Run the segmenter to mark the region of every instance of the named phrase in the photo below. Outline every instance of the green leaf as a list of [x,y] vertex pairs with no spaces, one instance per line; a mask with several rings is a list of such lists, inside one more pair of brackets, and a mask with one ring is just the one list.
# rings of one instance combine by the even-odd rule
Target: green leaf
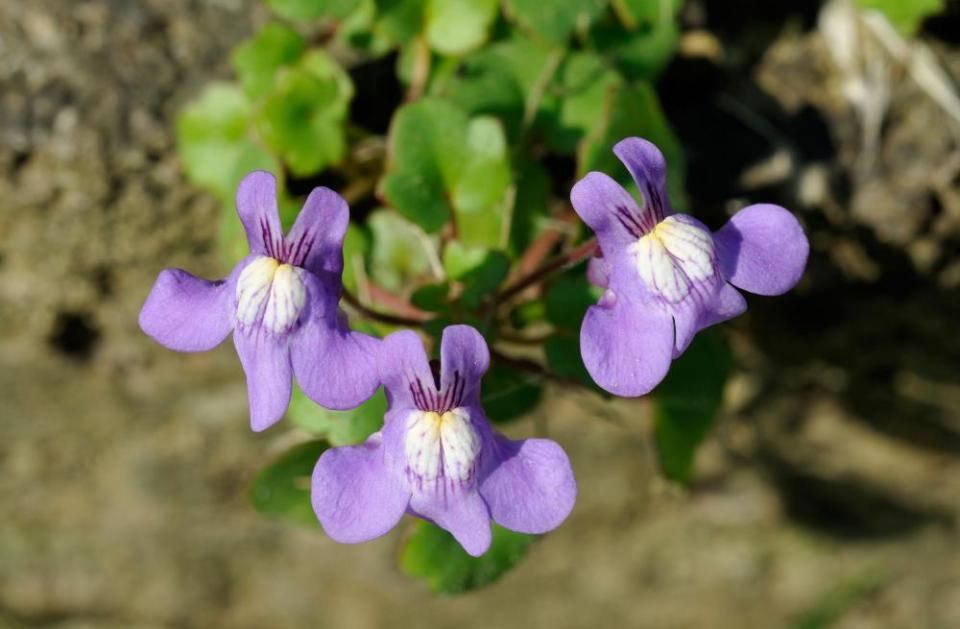
[[516,166],[516,190],[510,222],[508,248],[511,254],[516,257],[520,256],[549,222],[550,178],[546,170],[537,163],[522,159]]
[[419,521],[415,524],[413,532],[406,541],[400,555],[400,567],[409,576],[424,580],[432,592],[440,594],[455,594],[479,588],[493,582],[515,566],[525,555],[535,536],[510,531],[497,525],[492,525],[492,541],[489,549],[482,557],[473,557],[466,553],[452,535],[433,524],[425,521]]
[[366,266],[365,259],[371,248],[371,236],[365,227],[350,223],[346,233],[343,245],[343,252],[344,268],[342,277],[343,287],[356,294],[358,274],[364,272]]
[[506,192],[510,182],[510,171],[505,138],[502,129],[496,120],[486,117],[468,119],[466,114],[448,101],[427,98],[400,108],[391,123],[387,173],[381,181],[380,191],[400,213],[429,232],[436,232],[454,213],[457,217],[459,237],[469,244],[498,245],[502,237]]
[[314,175],[330,164],[339,162],[345,153],[346,145],[344,124],[349,102],[353,94],[353,88],[349,77],[338,64],[321,50],[314,50],[306,55],[298,66],[287,70],[278,76],[271,90],[266,94],[256,121],[259,132],[270,147],[281,155],[294,175],[304,177]]
[[417,289],[411,296],[411,303],[418,308],[430,312],[441,312],[446,310],[449,305],[448,298],[450,289],[449,284],[428,284]]
[[656,144],[664,154],[667,161],[667,188],[673,205],[677,210],[686,207],[686,198],[684,181],[685,161],[681,146],[662,111],[656,93],[648,83],[639,82],[633,85],[617,85],[608,93],[601,123],[582,143],[578,152],[578,177],[594,170],[607,173],[624,183],[636,193],[636,187],[626,170],[612,152],[612,146],[625,137],[640,136]]
[[466,114],[448,102],[432,99],[425,99],[401,107],[394,116],[389,135],[389,153],[387,173],[381,183],[381,191],[400,213],[429,232],[437,231],[450,217],[453,211],[446,192],[447,182],[456,180],[462,165],[462,142],[468,122]]
[[338,23],[333,39],[328,45],[328,49],[337,49],[344,50],[355,49],[372,58],[380,57],[387,54],[396,46],[395,42],[389,40],[377,27],[377,3],[373,0],[360,0],[359,4],[356,9]]
[[668,478],[686,484],[691,476],[696,448],[702,442],[713,423],[722,403],[723,391],[732,366],[732,359],[728,346],[721,335],[709,331],[700,333],[681,357],[674,361],[668,374],[655,391],[653,398],[655,437],[663,470]]
[[[222,206],[218,244],[221,253],[225,261],[232,266],[250,253],[245,231],[236,211],[234,197],[236,189],[243,177],[255,170],[263,170],[280,174],[280,166],[273,157],[248,141],[244,141],[241,145],[232,165],[226,173],[225,183],[226,189],[220,194]],[[281,178],[279,192],[281,205],[287,201],[282,186]]]
[[576,273],[570,273],[559,276],[551,282],[545,297],[545,316],[548,321],[558,328],[570,333],[579,332],[580,326],[588,307],[595,304],[602,294],[602,290],[590,284],[583,273],[582,267],[577,267],[581,270]]
[[679,37],[678,13],[682,5],[682,0],[617,0],[614,4],[617,18],[596,23],[589,36],[597,51],[606,56],[610,56],[619,69],[632,79],[652,80],[657,78],[675,52]]
[[506,4],[508,16],[521,27],[546,41],[555,44],[565,44],[579,24],[587,24],[601,14],[608,4],[607,0],[508,0]]
[[362,443],[382,426],[386,409],[386,398],[381,388],[369,400],[352,409],[341,411],[329,410],[318,405],[308,398],[297,386],[293,393],[288,411],[288,415],[293,423],[309,431],[322,436],[333,446],[352,445]]
[[424,0],[376,0],[377,18],[374,28],[376,33],[380,36],[396,45],[405,44],[421,33],[424,27]]
[[492,293],[506,277],[510,264],[509,260],[502,252],[489,250],[479,247],[469,247],[458,241],[452,241],[445,249],[443,259],[444,268],[450,278],[460,281],[464,287],[460,297],[461,302],[468,308],[477,308],[486,296]]
[[522,329],[529,325],[543,321],[545,318],[545,305],[543,300],[539,299],[535,299],[515,306],[510,312],[510,317],[511,325],[518,329]]
[[915,35],[924,20],[928,17],[936,14],[944,10],[946,4],[944,0],[855,0],[855,4],[861,8],[881,11],[902,34],[909,36]]
[[468,308],[475,309],[479,307],[487,297],[496,290],[507,276],[510,266],[509,260],[503,253],[496,251],[490,251],[482,265],[462,278],[464,289],[460,297],[461,302]]
[[200,97],[186,106],[179,114],[176,125],[176,134],[179,154],[185,171],[190,180],[215,194],[222,200],[231,198],[235,189],[234,172],[241,155],[246,152],[252,153],[256,149],[248,137],[248,125],[251,108],[246,96],[236,85],[215,83],[207,87]]
[[511,182],[511,172],[506,139],[501,123],[493,117],[478,117],[470,120],[466,133],[466,162],[451,189],[457,225],[457,236],[463,244],[496,247],[505,245],[504,220],[506,205],[506,194]]
[[220,219],[219,244],[226,262],[235,263],[248,253],[245,235],[234,208],[234,193],[241,179],[252,170],[280,171],[279,165],[271,155],[252,142],[248,134],[251,107],[244,92],[235,85],[215,83],[207,88],[198,99],[183,109],[177,118],[176,129],[178,152],[186,174],[191,181],[212,193],[219,199],[223,208]]
[[373,212],[366,221],[371,231],[372,243],[370,258],[370,274],[374,282],[390,290],[398,291],[405,289],[430,270],[430,258],[426,248],[435,246],[434,242],[426,237],[417,227],[398,214],[385,209],[380,209]]
[[459,279],[483,264],[484,260],[489,253],[486,249],[479,247],[468,247],[457,241],[451,241],[444,250],[443,255],[443,264],[446,274],[453,279]]
[[426,0],[426,38],[432,49],[441,54],[448,55],[462,55],[482,45],[487,39],[492,24],[497,15],[498,5],[497,0]]
[[448,87],[449,98],[459,107],[470,114],[486,114],[496,116],[502,121],[511,137],[515,137],[520,128],[524,113],[525,94],[522,88],[514,79],[510,71],[498,54],[495,46],[483,49],[475,56],[468,59],[463,65],[458,75],[453,78]]
[[250,488],[249,495],[254,510],[266,515],[316,527],[318,522],[311,506],[310,493],[310,482],[313,470],[320,456],[328,447],[324,441],[311,441],[297,445],[261,470],[255,478]]
[[574,379],[595,390],[602,392],[593,381],[583,363],[580,348],[579,334],[561,333],[550,337],[546,340],[544,347],[547,363],[554,373],[565,378]]
[[486,414],[491,421],[499,423],[511,421],[527,414],[539,405],[543,392],[543,386],[527,374],[516,369],[494,362],[484,377],[482,385],[481,402]]
[[540,124],[551,147],[562,154],[572,154],[584,137],[593,132],[603,123],[605,111],[611,90],[623,84],[623,78],[607,66],[601,57],[590,53],[576,53],[568,56],[558,71],[557,77],[559,94],[545,99]]
[[279,69],[284,66],[294,64],[304,49],[304,40],[296,31],[284,25],[276,23],[269,23],[253,38],[239,46],[232,55],[232,64],[246,93],[253,99],[257,99],[269,90]]
[[299,21],[307,21],[325,17],[333,19],[341,19],[347,16],[360,4],[360,0],[264,0],[267,5],[280,16],[290,20]]
[[532,40],[514,34],[508,39],[496,42],[483,48],[467,58],[458,70],[457,74],[449,83],[447,95],[453,102],[472,115],[483,114],[492,115],[500,118],[510,138],[516,138],[522,126],[526,107],[532,91],[544,72],[549,72],[551,50]]

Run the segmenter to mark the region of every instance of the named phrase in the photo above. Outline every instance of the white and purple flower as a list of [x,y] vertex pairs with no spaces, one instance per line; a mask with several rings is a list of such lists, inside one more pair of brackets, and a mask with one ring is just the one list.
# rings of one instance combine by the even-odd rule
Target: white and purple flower
[[441,343],[441,366],[435,376],[418,335],[408,330],[386,336],[380,347],[379,369],[389,402],[383,429],[361,445],[328,449],[315,466],[312,483],[312,505],[327,535],[343,543],[359,543],[382,536],[394,527],[405,512],[426,519],[449,531],[471,556],[483,555],[491,543],[491,520],[513,531],[542,534],[559,526],[571,511],[576,497],[576,485],[568,457],[557,443],[546,439],[510,440],[492,430],[480,405],[480,381],[489,364],[489,353],[483,337],[471,326],[457,325],[445,328]]
[[236,349],[247,377],[252,430],[262,431],[282,418],[290,401],[293,374],[306,394],[320,405],[333,409],[353,408],[372,395],[379,384],[376,367],[376,339],[350,330],[338,305],[342,290],[342,243],[350,217],[346,202],[337,193],[322,187],[313,189],[288,235],[283,233],[278,215],[275,177],[265,172],[253,172],[243,179],[237,190],[237,209],[250,245],[250,254],[237,265],[226,279],[210,282],[178,269],[162,270],[140,313],[139,324],[146,333],[169,349],[189,352],[210,350],[221,343],[232,330]]
[[651,391],[665,376],[673,359],[682,354],[699,330],[743,313],[748,305],[737,288],[761,295],[779,295],[789,290],[799,281],[807,261],[809,245],[801,225],[787,209],[771,204],[755,204],[740,210],[715,234],[692,216],[674,213],[665,192],[666,163],[658,147],[641,138],[628,138],[616,144],[613,151],[630,171],[645,200],[642,209],[624,188],[604,173],[590,172],[571,190],[571,202],[581,218],[597,235],[602,255],[591,260],[587,273],[590,281],[606,289],[598,304],[588,309],[581,328],[581,352],[586,368],[599,386],[619,396],[639,396]]

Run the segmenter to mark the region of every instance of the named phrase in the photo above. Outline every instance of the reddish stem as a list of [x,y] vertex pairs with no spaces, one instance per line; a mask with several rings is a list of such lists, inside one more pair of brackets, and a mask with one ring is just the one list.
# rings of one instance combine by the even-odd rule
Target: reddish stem
[[579,262],[593,254],[597,248],[596,238],[592,238],[573,249],[547,262],[528,274],[520,278],[497,295],[495,299],[496,303],[505,303],[531,286]]

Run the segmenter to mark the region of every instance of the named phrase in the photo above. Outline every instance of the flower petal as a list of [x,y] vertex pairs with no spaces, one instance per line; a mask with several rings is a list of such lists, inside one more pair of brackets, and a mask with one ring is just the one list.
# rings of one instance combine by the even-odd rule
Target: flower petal
[[598,305],[589,308],[582,324],[580,340],[581,352],[586,367],[591,376],[600,387],[616,395],[630,397],[643,395],[653,389],[666,375],[672,359],[674,335],[672,319],[658,304],[635,300],[626,296],[618,297],[608,290]]
[[479,556],[485,553],[490,545],[492,536],[490,522],[490,515],[486,504],[474,487],[465,491],[449,493],[439,492],[414,493],[410,501],[410,511],[420,517],[430,520],[453,535],[467,553],[473,556]]
[[388,470],[385,464],[381,433],[372,434],[364,444],[330,449],[322,454],[313,472],[311,494],[313,508],[325,532],[334,540],[344,543],[358,543],[374,539],[388,533],[402,517],[409,503],[410,492],[405,489],[399,476]]
[[620,141],[613,147],[613,151],[630,172],[645,199],[644,212],[652,212],[658,222],[673,213],[666,190],[666,174],[667,170],[666,161],[662,153],[657,146],[647,140],[637,137],[631,137]]
[[729,282],[738,287],[753,293],[763,295],[778,295],[790,290],[799,280],[805,268],[809,252],[809,244],[803,229],[795,216],[783,207],[770,204],[755,204],[740,210],[714,236],[717,248],[721,271]]
[[291,369],[290,352],[286,338],[271,335],[258,326],[243,330],[237,329],[234,334],[234,341],[238,355],[246,375],[250,410],[251,428],[257,432],[264,430],[282,418],[288,406],[291,395]]
[[513,441],[492,431],[485,446],[490,461],[488,469],[480,481],[479,492],[488,505],[493,520],[506,528],[522,533],[543,533],[558,527],[571,512],[576,499],[577,489],[569,458],[557,443],[544,439]]
[[458,373],[460,380],[464,382],[465,389],[458,397],[461,405],[479,405],[480,382],[483,375],[488,369],[490,360],[489,351],[484,337],[474,328],[468,325],[450,325],[443,330],[441,342],[441,390],[447,393],[454,387],[454,372]]
[[164,346],[174,350],[190,352],[210,350],[221,343],[233,328],[235,314],[233,304],[236,273],[232,273],[228,279],[213,282],[200,278],[180,269],[166,269],[160,273],[139,314],[139,325],[144,332]]
[[285,240],[291,263],[305,268],[318,275],[333,274],[339,278],[343,268],[343,260],[342,245],[349,221],[349,209],[345,200],[334,191],[324,187],[317,187],[311,192]]
[[623,215],[635,217],[640,216],[641,212],[632,196],[618,183],[606,174],[598,172],[590,172],[573,186],[570,196],[572,205],[579,216],[596,234],[605,255],[614,255],[637,240],[637,230]]
[[244,226],[251,253],[280,259],[283,245],[283,233],[279,218],[277,202],[277,185],[275,177],[270,172],[254,171],[247,175],[239,184],[236,195],[236,203],[238,214]]
[[673,354],[674,358],[678,357],[684,352],[698,332],[710,326],[740,315],[747,309],[746,301],[740,292],[731,285],[725,282],[720,282],[716,289],[712,291],[709,298],[702,301],[690,299],[688,303],[679,305],[675,310],[673,315],[675,331],[674,349]]
[[411,384],[419,380],[423,387],[433,388],[433,378],[422,342],[417,334],[410,330],[403,330],[389,335],[382,340],[379,348],[377,361],[380,380],[384,386],[390,408],[413,408],[417,406],[410,389]]
[[335,322],[312,318],[306,321],[301,328],[291,339],[291,360],[297,380],[303,390],[314,402],[329,409],[342,410],[356,407],[374,394],[380,383],[378,375],[376,359],[379,341],[367,335],[350,330],[338,316]]

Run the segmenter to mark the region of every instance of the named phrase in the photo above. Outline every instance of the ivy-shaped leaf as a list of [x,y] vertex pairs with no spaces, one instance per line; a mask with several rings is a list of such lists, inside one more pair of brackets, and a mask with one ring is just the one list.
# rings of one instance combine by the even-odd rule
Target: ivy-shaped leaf
[[269,23],[254,37],[241,45],[234,51],[231,61],[245,91],[251,99],[257,99],[270,89],[278,72],[281,67],[294,64],[299,58],[304,48],[304,40],[295,30],[278,23]]
[[300,177],[314,175],[330,164],[339,162],[345,153],[346,145],[344,125],[349,102],[353,95],[353,87],[349,77],[339,65],[321,50],[314,50],[307,54],[298,65],[281,73],[265,97],[256,120],[259,132],[272,149],[280,155],[293,174]]
[[617,72],[609,68],[601,57],[591,53],[575,53],[568,56],[558,70],[555,89],[545,98],[540,124],[547,140],[555,151],[564,154],[573,154],[581,141],[603,123],[606,105],[611,91],[625,82]]
[[284,18],[296,21],[307,21],[325,17],[333,19],[342,19],[351,13],[360,4],[360,0],[264,0],[267,5],[275,12]]
[[602,294],[602,290],[590,284],[585,277],[582,265],[576,273],[569,273],[559,276],[551,282],[545,297],[545,318],[557,328],[570,333],[579,332],[579,328],[589,306],[594,305]]
[[714,332],[708,331],[698,335],[681,357],[674,361],[669,373],[653,393],[655,437],[663,471],[668,478],[683,483],[688,483],[692,471],[695,451],[713,424],[722,402],[724,388],[732,366],[731,354],[723,337]]
[[425,521],[418,521],[403,547],[400,557],[400,565],[404,572],[412,577],[424,580],[432,592],[440,594],[455,594],[479,588],[493,582],[511,569],[524,557],[535,536],[514,532],[492,524],[492,541],[489,550],[480,557],[473,557],[466,553],[452,535],[433,524]]
[[319,457],[328,448],[324,441],[311,441],[297,445],[261,470],[255,478],[249,490],[249,497],[254,508],[262,514],[302,524],[317,527],[318,523],[312,508],[310,497],[310,482],[313,470]]
[[566,43],[580,24],[587,24],[603,12],[608,4],[608,0],[507,0],[507,15],[520,26],[534,35],[552,44],[562,45]]
[[501,423],[520,418],[535,409],[541,401],[543,393],[543,386],[529,375],[512,367],[493,362],[490,368],[483,378],[481,398],[481,403],[488,418],[493,422]]
[[322,436],[333,446],[352,445],[362,443],[372,434],[381,428],[386,410],[386,399],[382,389],[378,390],[369,400],[352,409],[341,411],[328,410],[311,401],[299,388],[295,388],[293,393],[288,411],[288,415],[293,423],[309,431]]
[[506,237],[503,224],[507,190],[511,182],[511,172],[507,144],[502,125],[495,118],[484,116],[472,119],[467,126],[465,143],[466,161],[451,189],[459,240],[467,245],[494,247],[505,245]]
[[453,241],[444,249],[443,264],[449,278],[463,283],[463,289],[459,300],[468,308],[477,308],[487,296],[495,290],[506,277],[510,266],[509,260],[503,253],[479,247],[469,247],[458,241]]
[[633,85],[620,84],[608,92],[600,123],[583,142],[578,151],[578,177],[594,170],[609,173],[636,192],[636,187],[625,168],[611,151],[614,144],[627,137],[640,136],[656,144],[664,154],[667,161],[667,187],[673,207],[681,211],[686,205],[685,178],[685,160],[681,146],[662,111],[656,93],[649,83],[639,82]]
[[432,49],[443,55],[463,55],[481,46],[487,39],[490,28],[498,13],[498,0],[426,0],[426,39]]
[[682,0],[619,0],[614,3],[615,15],[597,23],[591,31],[590,39],[597,51],[606,56],[610,56],[618,68],[631,79],[655,80],[675,52],[679,38],[678,13],[682,6]]
[[258,149],[249,138],[248,131],[251,106],[243,91],[235,85],[215,83],[207,87],[200,97],[182,110],[177,119],[176,132],[179,154],[188,177],[195,183],[212,192],[222,200],[232,199],[238,179],[237,171],[242,160],[245,166],[253,164],[270,170],[275,163],[266,152]]
[[435,247],[433,240],[428,240],[419,228],[398,214],[385,209],[378,209],[368,217],[367,224],[371,231],[370,274],[373,281],[388,289],[398,291],[407,289],[430,270],[431,262],[426,247]]
[[436,232],[455,214],[458,224],[458,237],[467,243],[491,247],[498,246],[503,236],[503,221],[510,178],[509,158],[503,130],[498,121],[488,117],[469,119],[465,113],[448,101],[429,98],[402,107],[396,114],[390,128],[387,172],[380,184],[380,191],[399,212],[428,232]]

